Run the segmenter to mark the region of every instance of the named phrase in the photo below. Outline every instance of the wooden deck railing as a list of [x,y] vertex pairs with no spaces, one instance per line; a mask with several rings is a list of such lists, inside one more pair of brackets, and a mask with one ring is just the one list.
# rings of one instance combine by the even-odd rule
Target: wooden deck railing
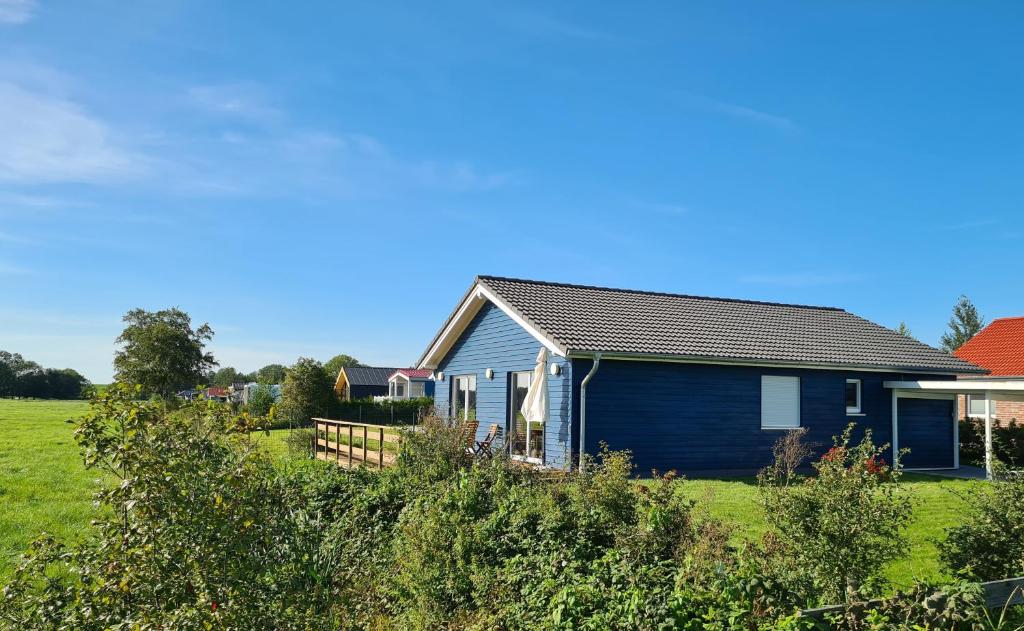
[[340,466],[350,468],[362,466],[375,467],[379,469],[393,465],[397,458],[397,453],[401,438],[400,430],[395,427],[368,424],[331,419],[313,418],[315,430],[314,455],[318,459],[334,462]]
[[[980,583],[985,599],[987,607],[991,609],[998,609],[1008,605],[1011,606],[1024,604],[1024,576]],[[850,606],[846,605],[831,605],[801,611],[801,617],[822,621],[830,614],[841,614]],[[869,607],[882,605],[886,599],[875,599],[859,605]]]

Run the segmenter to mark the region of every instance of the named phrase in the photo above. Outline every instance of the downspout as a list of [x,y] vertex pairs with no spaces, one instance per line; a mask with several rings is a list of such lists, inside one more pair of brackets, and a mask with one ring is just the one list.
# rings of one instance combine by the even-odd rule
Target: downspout
[[581,382],[580,393],[580,413],[579,466],[580,473],[584,471],[585,463],[585,442],[586,420],[586,399],[587,385],[597,372],[600,365],[601,357],[601,353],[596,353],[593,358],[593,363],[591,369]]

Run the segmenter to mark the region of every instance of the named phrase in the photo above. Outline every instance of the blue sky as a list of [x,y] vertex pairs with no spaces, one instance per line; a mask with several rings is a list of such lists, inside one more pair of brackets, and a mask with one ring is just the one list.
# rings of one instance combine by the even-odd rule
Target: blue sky
[[890,327],[904,319],[921,340],[935,345],[958,295],[967,292],[987,318],[1023,314],[1024,167],[1024,9],[1018,3],[814,2],[792,3],[433,3],[121,2],[0,0],[0,346],[51,366],[78,368],[97,383],[111,380],[113,343],[127,309],[179,306],[217,331],[211,348],[222,364],[250,370],[268,363],[347,352],[370,364],[405,365],[414,361],[477,273],[690,293],[840,306]]

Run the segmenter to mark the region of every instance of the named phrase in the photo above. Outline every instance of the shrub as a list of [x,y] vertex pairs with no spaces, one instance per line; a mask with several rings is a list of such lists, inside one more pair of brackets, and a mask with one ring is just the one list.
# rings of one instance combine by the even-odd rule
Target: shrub
[[939,542],[940,559],[949,571],[981,580],[995,580],[1017,576],[1024,574],[1024,476],[1018,475],[992,483],[984,492],[973,492],[963,498],[969,507],[963,523],[948,530],[945,541]]
[[[1024,422],[1013,419],[1008,422],[999,424],[993,423],[993,451],[995,459],[1013,466],[1024,467]],[[971,418],[959,420],[959,433],[961,444],[961,456],[964,461],[983,466],[985,459],[985,432],[983,419]]]
[[[0,606],[0,622],[14,628],[282,628],[332,625],[331,598],[336,591],[337,558],[321,553],[327,514],[311,494],[316,484],[297,488],[293,477],[282,475],[245,435],[251,429],[245,417],[233,417],[227,407],[202,401],[170,413],[161,405],[135,399],[138,392],[118,385],[93,401],[89,414],[81,420],[75,433],[88,467],[106,472],[118,481],[96,493],[102,507],[91,539],[69,548],[45,537],[37,542],[6,588]],[[320,464],[309,475],[335,482],[347,477],[330,465]]]
[[852,423],[841,436],[835,437],[834,446],[813,464],[815,475],[793,485],[777,476],[777,469],[767,468],[759,477],[759,486],[767,520],[777,535],[785,555],[791,556],[795,568],[807,576],[819,599],[829,602],[843,602],[859,594],[874,594],[882,584],[882,569],[888,563],[904,555],[907,543],[904,532],[911,518],[911,499],[900,493],[895,482],[899,476],[899,469],[890,469],[883,459],[886,447],[874,447],[869,430],[858,445],[850,446],[853,427]]
[[272,408],[274,407],[275,399],[269,386],[260,384],[252,388],[248,401],[248,410],[252,415],[260,417],[267,417],[270,413]]

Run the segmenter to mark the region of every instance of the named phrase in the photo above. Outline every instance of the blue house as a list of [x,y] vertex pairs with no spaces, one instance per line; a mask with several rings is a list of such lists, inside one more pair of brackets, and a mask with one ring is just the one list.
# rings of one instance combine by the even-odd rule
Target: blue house
[[[946,469],[960,466],[954,396],[910,387],[955,380],[958,375],[985,373],[978,367],[840,309],[605,288],[484,276],[477,279],[420,358],[417,368],[433,370],[436,405],[442,414],[457,419],[478,419],[480,436],[497,423],[513,457],[563,470],[577,464],[581,453],[594,455],[603,441],[613,450],[630,449],[639,473],[673,470],[693,474],[750,472],[771,462],[773,443],[787,430],[805,426],[808,440],[824,447],[851,422],[873,431],[875,441],[909,449],[903,466],[916,469]],[[548,415],[544,421],[527,425],[519,412],[541,349],[546,349]]]

